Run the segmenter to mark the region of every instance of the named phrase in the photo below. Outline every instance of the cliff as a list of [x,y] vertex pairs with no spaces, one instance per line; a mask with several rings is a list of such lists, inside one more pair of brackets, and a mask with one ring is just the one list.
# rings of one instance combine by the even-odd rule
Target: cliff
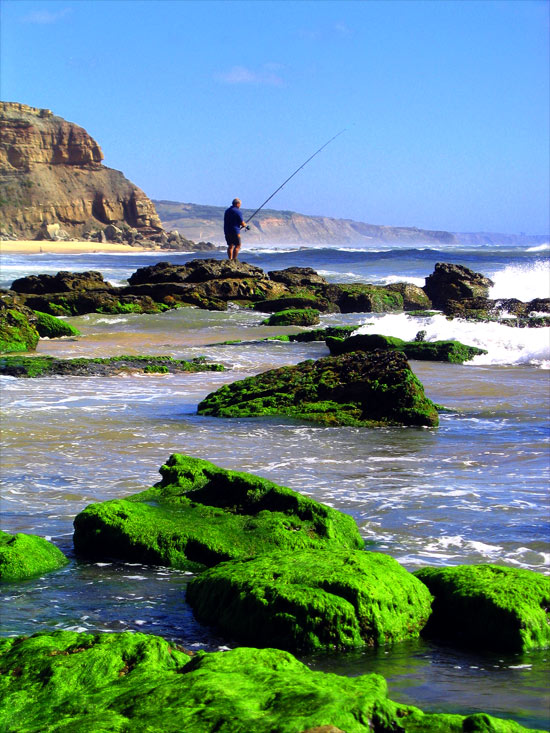
[[55,115],[51,111],[11,102],[0,102],[0,193],[1,229],[3,233],[20,238],[40,238],[48,225],[59,225],[66,237],[79,238],[96,230],[103,230],[107,225],[135,229],[145,237],[162,232],[162,225],[152,202],[142,190],[125,178],[121,172],[106,167],[102,164],[103,154],[97,142],[82,128]]
[[[251,229],[245,234],[247,243],[258,244],[364,244],[396,244],[423,245],[462,244],[466,245],[495,243],[515,245],[520,244],[541,244],[549,241],[548,235],[512,235],[493,233],[458,233],[434,230],[425,230],[414,227],[396,227],[370,224],[351,220],[316,216],[309,216],[289,211],[279,211],[266,209],[258,213],[250,224]],[[223,219],[224,207],[175,202],[162,200],[154,203],[164,226],[175,229],[189,239],[206,239],[218,243],[223,243]],[[245,219],[253,213],[253,209],[243,209]]]

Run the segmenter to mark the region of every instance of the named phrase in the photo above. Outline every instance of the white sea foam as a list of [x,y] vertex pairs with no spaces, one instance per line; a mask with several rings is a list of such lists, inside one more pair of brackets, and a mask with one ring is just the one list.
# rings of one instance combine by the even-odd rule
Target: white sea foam
[[537,245],[527,248],[527,250],[525,251],[532,252],[545,251],[549,251],[550,249],[550,243],[542,243],[544,244]]
[[403,275],[389,275],[383,278],[383,284],[387,285],[400,282],[405,282],[413,284],[419,287],[423,287],[425,284],[425,277],[418,277]]
[[492,277],[494,284],[489,293],[489,297],[493,299],[508,298],[516,298],[526,302],[536,298],[550,298],[550,261],[545,260],[524,265],[509,265],[495,273]]
[[413,340],[420,330],[426,331],[425,340],[429,341],[446,340],[457,340],[464,344],[485,349],[487,354],[474,357],[468,364],[473,365],[508,365],[531,364],[545,368],[550,368],[550,327],[538,328],[517,328],[497,323],[483,323],[471,322],[459,319],[448,320],[442,315],[421,318],[409,316],[405,314],[390,314],[380,317],[369,317],[369,322],[358,329],[356,333],[373,334],[377,333],[400,338],[408,341]]

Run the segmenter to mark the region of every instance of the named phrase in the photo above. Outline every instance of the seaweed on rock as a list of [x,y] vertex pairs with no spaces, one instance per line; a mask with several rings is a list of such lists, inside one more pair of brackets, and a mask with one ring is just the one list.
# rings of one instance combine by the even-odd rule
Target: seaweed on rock
[[252,474],[226,470],[202,459],[174,454],[160,470],[163,479],[150,489],[130,497],[90,505],[75,518],[74,546],[78,554],[93,558],[109,558],[169,566],[198,572],[225,560],[246,558],[277,549],[293,550],[301,548],[361,548],[364,544],[353,518],[303,495]]
[[244,417],[281,414],[327,425],[349,425],[354,426],[397,425],[438,426],[438,414],[434,403],[425,396],[423,387],[410,368],[404,355],[394,351],[375,351],[370,353],[358,352],[320,359],[316,361],[308,360],[293,366],[277,368],[224,386],[207,396],[198,406],[198,414],[222,417]]
[[292,733],[314,729],[362,733],[398,731],[405,733],[521,733],[527,730],[513,721],[500,720],[484,714],[467,715],[425,713],[415,707],[388,700],[386,680],[376,674],[351,677],[311,670],[287,652],[274,649],[241,648],[223,652],[188,654],[179,646],[156,636],[130,632],[95,634],[61,631],[52,633],[0,640],[0,728],[11,731],[90,731],[146,731],[150,733],[166,733],[170,731],[241,733]]
[[248,560],[222,563],[196,577],[188,587],[187,598],[199,620],[213,625],[243,643],[299,651],[366,646],[379,646],[417,637],[427,620],[431,609],[431,595],[426,587],[394,559],[381,553],[331,549],[327,550],[296,550],[290,555],[278,551]]

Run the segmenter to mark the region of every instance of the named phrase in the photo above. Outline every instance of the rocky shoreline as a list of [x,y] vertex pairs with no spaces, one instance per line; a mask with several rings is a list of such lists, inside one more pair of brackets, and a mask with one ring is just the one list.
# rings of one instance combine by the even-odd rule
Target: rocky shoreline
[[[160,469],[162,481],[138,494],[90,505],[75,517],[73,542],[77,557],[89,561],[131,562],[172,567],[195,574],[186,596],[197,618],[246,646],[222,653],[190,653],[154,635],[57,632],[0,640],[0,721],[10,729],[89,730],[266,730],[326,733],[361,731],[468,731],[514,733],[527,730],[518,724],[484,715],[433,714],[389,701],[384,680],[375,674],[351,678],[309,670],[290,654],[315,650],[391,646],[422,635],[438,643],[503,651],[549,648],[550,579],[536,572],[487,564],[423,569],[412,574],[390,557],[367,549],[352,517],[299,493],[255,475],[225,469],[196,457],[173,454]],[[439,262],[423,289],[401,283],[391,286],[331,284],[308,267],[266,272],[245,263],[205,259],[179,266],[163,263],[137,270],[126,287],[114,288],[97,272],[31,276],[17,280],[0,297],[0,372],[14,376],[119,374],[126,369],[158,374],[179,370],[221,370],[221,365],[147,356],[68,360],[26,355],[42,337],[78,338],[64,317],[87,313],[159,313],[184,306],[223,311],[233,305],[297,322],[303,312],[428,312],[434,307],[451,317],[501,320],[505,307],[487,298],[490,280],[465,268]],[[349,329],[307,329],[289,340],[325,339],[332,355],[235,381],[208,395],[198,406],[198,414],[230,419],[256,415],[284,415],[328,425],[371,425],[438,426],[438,409],[408,366],[408,357],[462,362],[477,352],[458,342],[406,342],[382,336],[353,336]],[[62,567],[66,562],[42,537],[3,534],[0,538],[0,580],[14,582]],[[549,299],[518,305],[517,318],[525,327],[549,316]]]

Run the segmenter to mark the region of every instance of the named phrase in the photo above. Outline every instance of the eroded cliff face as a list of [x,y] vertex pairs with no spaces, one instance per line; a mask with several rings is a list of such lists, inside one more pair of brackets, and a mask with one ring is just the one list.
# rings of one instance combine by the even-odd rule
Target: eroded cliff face
[[110,224],[120,227],[132,227],[147,235],[163,231],[154,205],[144,192],[124,177],[121,172],[105,167],[102,163],[103,155],[99,145],[83,128],[54,115],[48,110],[10,102],[0,102],[0,228],[3,232],[22,238],[38,238],[46,225],[58,224],[72,237],[79,237]]

